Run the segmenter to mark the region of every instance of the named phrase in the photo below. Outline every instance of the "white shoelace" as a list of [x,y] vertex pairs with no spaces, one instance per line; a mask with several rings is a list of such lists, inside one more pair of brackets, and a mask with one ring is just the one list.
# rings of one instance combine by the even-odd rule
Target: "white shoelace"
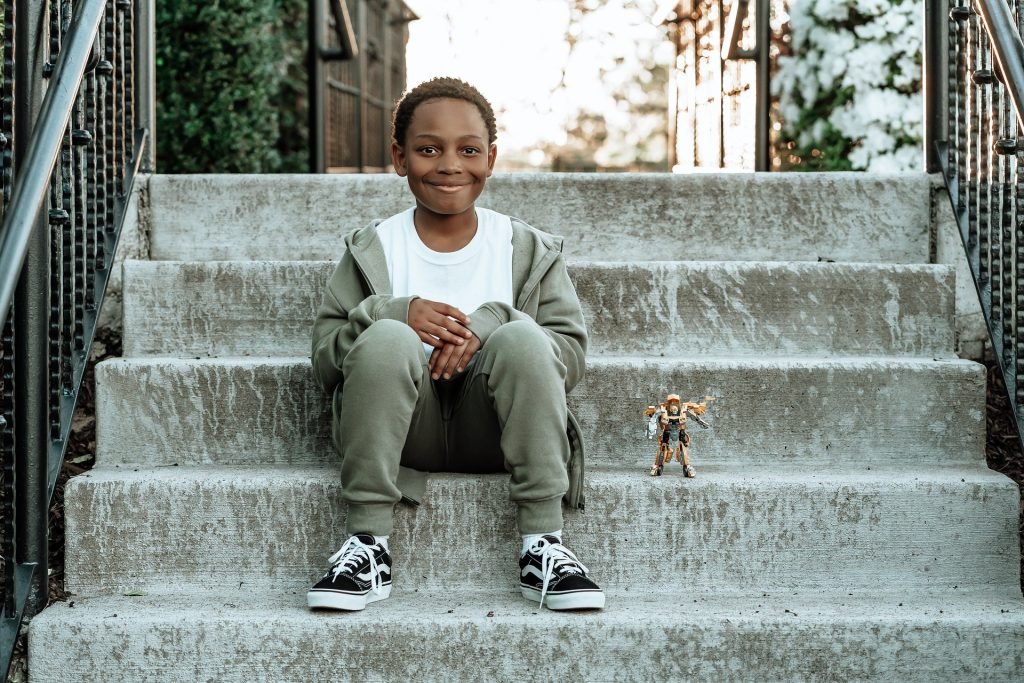
[[541,571],[543,579],[540,602],[540,606],[543,607],[551,578],[557,571],[560,575],[569,574],[586,574],[588,570],[571,551],[560,543],[551,543],[542,537],[530,547],[529,552],[535,555],[539,554],[541,558]]
[[382,582],[381,575],[377,568],[377,563],[373,551],[376,546],[369,546],[361,542],[356,536],[352,536],[345,543],[328,561],[332,566],[332,579],[336,579],[344,571],[354,569],[364,558],[368,560],[370,566],[371,580],[371,590],[376,594],[380,594],[382,589]]

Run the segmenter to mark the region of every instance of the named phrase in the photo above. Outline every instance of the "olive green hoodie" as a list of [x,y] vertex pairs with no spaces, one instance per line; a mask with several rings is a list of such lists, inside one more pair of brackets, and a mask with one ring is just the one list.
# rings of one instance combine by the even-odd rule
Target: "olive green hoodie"
[[[587,334],[580,304],[562,256],[562,239],[540,231],[513,217],[513,262],[512,269],[514,306],[496,302],[485,303],[478,310],[467,313],[471,319],[470,330],[484,343],[499,326],[510,321],[532,319],[538,323],[558,348],[560,357],[566,366],[565,389],[568,394],[584,376]],[[326,391],[333,392],[334,410],[337,416],[342,398],[343,362],[357,337],[376,320],[391,319],[406,322],[411,297],[393,297],[384,252],[375,227],[382,221],[376,221],[345,236],[347,248],[329,281],[318,310],[312,333],[312,361],[314,377]],[[569,413],[568,433],[571,453],[568,469],[570,486],[564,500],[571,508],[583,508],[583,445],[580,430],[575,418]],[[414,503],[422,500],[426,476],[403,467],[397,483],[405,498]],[[339,446],[340,438],[335,420],[334,443]]]

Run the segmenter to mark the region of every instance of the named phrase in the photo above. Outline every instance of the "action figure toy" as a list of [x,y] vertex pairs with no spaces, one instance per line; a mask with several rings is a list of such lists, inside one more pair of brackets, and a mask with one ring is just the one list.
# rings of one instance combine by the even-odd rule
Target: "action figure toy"
[[[696,472],[690,461],[689,453],[690,437],[686,430],[687,418],[691,418],[703,428],[710,428],[709,424],[699,416],[706,413],[708,404],[715,399],[706,395],[701,402],[682,402],[678,394],[669,394],[664,402],[658,405],[648,406],[643,413],[648,419],[647,433],[650,440],[660,431],[658,448],[654,462],[650,472],[650,476],[661,476],[664,466],[674,457],[682,464],[686,478],[696,477]],[[676,439],[675,450],[671,445],[674,432]]]

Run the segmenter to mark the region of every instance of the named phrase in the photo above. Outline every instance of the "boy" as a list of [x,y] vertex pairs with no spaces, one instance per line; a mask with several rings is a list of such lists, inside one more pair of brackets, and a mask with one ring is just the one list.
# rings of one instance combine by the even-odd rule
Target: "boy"
[[438,78],[417,86],[401,99],[394,114],[392,157],[397,174],[407,178],[416,207],[347,235],[347,248],[324,293],[312,334],[312,361],[316,380],[333,395],[333,439],[342,457],[343,500],[348,504],[347,541],[330,559],[327,574],[307,593],[309,607],[357,611],[390,595],[392,561],[388,548],[394,505],[402,500],[418,504],[424,492],[426,472],[511,472],[510,497],[517,506],[517,524],[523,538],[520,563],[521,594],[552,609],[592,609],[604,606],[604,595],[572,552],[561,544],[563,496],[574,507],[582,507],[582,449],[576,424],[566,409],[565,395],[582,377],[587,338],[579,302],[561,257],[561,241],[507,216],[474,205],[494,167],[496,130],[492,107],[474,87],[456,79]]

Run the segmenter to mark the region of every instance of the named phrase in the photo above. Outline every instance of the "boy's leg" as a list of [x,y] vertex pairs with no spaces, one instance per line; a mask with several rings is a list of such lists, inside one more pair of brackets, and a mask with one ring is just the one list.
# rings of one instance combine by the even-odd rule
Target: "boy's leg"
[[543,330],[534,321],[515,321],[501,326],[489,338],[469,367],[448,426],[449,453],[459,471],[478,472],[507,470],[511,474],[510,497],[517,506],[517,521],[521,535],[541,534],[562,529],[561,501],[569,485],[566,469],[570,451],[566,430],[565,367]]
[[[438,404],[426,367],[426,358],[422,344],[415,332],[403,322],[383,319],[373,324],[359,336],[345,360],[343,370],[345,377],[340,409],[335,413],[336,427],[340,435],[342,498],[348,504],[347,529],[350,534],[363,532],[386,537],[393,531],[393,507],[402,498],[397,483],[399,464],[406,464],[425,470],[432,469],[429,459],[443,453],[444,439]],[[412,430],[417,438],[407,439]]]
[[342,450],[342,497],[348,504],[347,530],[349,538],[329,560],[330,568],[306,595],[309,607],[361,611],[367,604],[390,597],[392,582],[392,561],[386,537],[391,534],[393,509],[402,496],[397,487],[399,463],[429,470],[443,448],[443,433],[438,404],[426,366],[426,358],[420,339],[406,324],[390,320],[378,321],[360,335],[346,358],[343,369],[345,378],[340,405],[335,404],[333,426]]
[[467,373],[460,402],[455,405],[448,432],[450,448],[460,460],[460,469],[470,471],[497,471],[502,462],[511,475],[510,497],[517,505],[517,523],[524,542],[519,562],[521,594],[553,609],[600,609],[606,604],[603,590],[587,576],[587,569],[561,541],[562,517],[561,500],[568,488],[567,463],[571,452],[566,431],[567,420],[564,385],[565,367],[544,331],[533,321],[517,321],[503,325],[491,335]]

